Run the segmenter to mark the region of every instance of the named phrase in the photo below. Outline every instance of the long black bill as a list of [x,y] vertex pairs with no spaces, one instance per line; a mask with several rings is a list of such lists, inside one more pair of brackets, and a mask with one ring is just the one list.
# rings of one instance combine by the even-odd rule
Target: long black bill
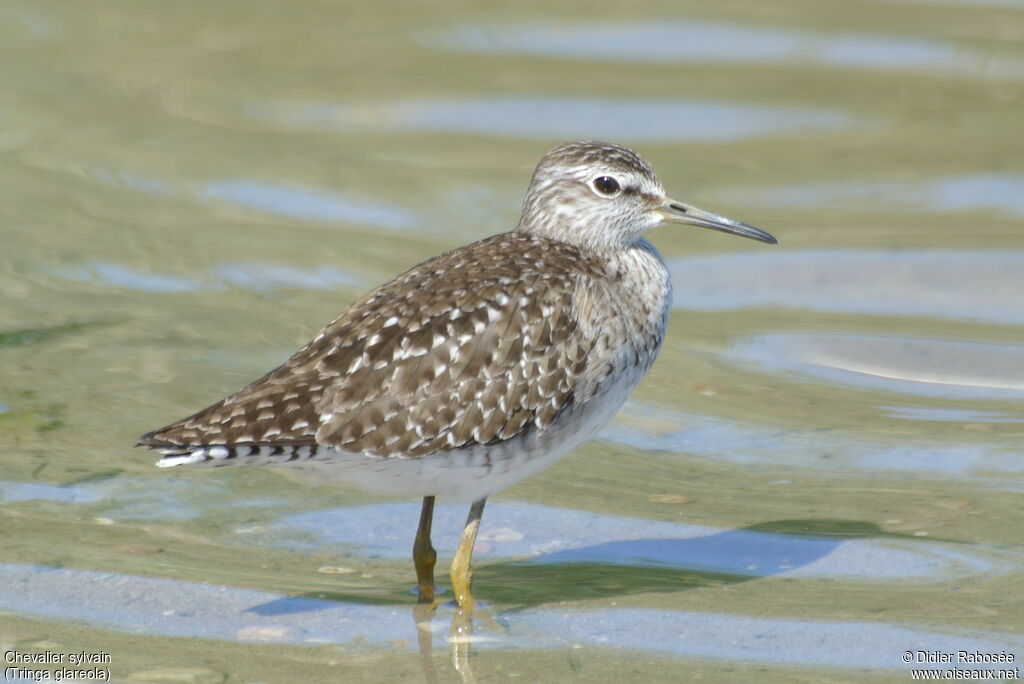
[[728,233],[756,240],[770,244],[778,244],[777,239],[769,233],[754,227],[698,208],[669,198],[657,211],[668,221],[698,226]]

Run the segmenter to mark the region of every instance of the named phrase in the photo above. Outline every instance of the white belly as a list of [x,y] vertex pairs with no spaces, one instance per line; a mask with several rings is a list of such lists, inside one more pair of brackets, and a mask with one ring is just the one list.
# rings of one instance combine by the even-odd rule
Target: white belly
[[312,459],[282,464],[300,478],[323,482],[351,483],[367,491],[403,498],[433,495],[456,501],[473,501],[497,492],[547,468],[587,441],[614,417],[646,369],[627,369],[590,401],[560,415],[546,431],[531,431],[522,437],[498,444],[444,452],[418,458],[392,458],[382,459],[322,448]]

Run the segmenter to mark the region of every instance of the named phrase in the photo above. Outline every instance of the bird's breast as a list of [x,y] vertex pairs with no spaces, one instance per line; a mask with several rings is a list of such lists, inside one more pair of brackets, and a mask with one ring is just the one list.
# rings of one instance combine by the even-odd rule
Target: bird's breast
[[591,340],[587,369],[576,398],[587,401],[609,391],[623,395],[631,390],[652,365],[661,347],[665,334],[671,302],[671,286],[667,268],[654,246],[644,240],[636,246],[609,259],[607,265],[608,278],[589,282],[576,293],[576,312],[582,333]]

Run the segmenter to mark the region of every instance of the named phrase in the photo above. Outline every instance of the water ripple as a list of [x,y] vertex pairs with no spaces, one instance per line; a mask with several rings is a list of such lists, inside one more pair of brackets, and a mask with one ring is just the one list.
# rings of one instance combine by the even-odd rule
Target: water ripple
[[759,190],[744,190],[740,193],[729,193],[730,199],[746,202],[759,206],[818,209],[824,206],[850,211],[926,211],[939,212],[992,211],[1011,217],[1024,217],[1024,175],[1001,173],[976,173],[966,175],[904,181],[869,182],[851,180],[835,183],[812,183]]
[[1024,78],[1024,58],[1016,55],[994,55],[944,40],[871,34],[814,32],[780,27],[769,28],[725,22],[664,20],[655,22],[627,22],[615,24],[533,25],[498,27],[467,26],[423,39],[429,44],[468,52],[505,55],[529,55],[593,61],[652,63],[813,64],[829,67],[880,70],[902,69],[934,72],[942,75],[987,76],[1010,78]]
[[[878,529],[876,539],[773,532],[756,529],[733,530],[608,515],[522,503],[498,502],[489,507],[487,524],[482,528],[475,553],[478,558],[514,558],[537,565],[590,563],[660,568],[759,577],[783,574],[788,577],[839,578],[862,581],[936,581],[1007,572],[1012,563],[1008,555],[976,545],[966,547],[887,536]],[[385,503],[288,515],[272,525],[269,541],[286,548],[323,550],[334,545],[365,558],[406,559],[409,553],[410,532],[419,514],[419,504]],[[443,505],[435,509],[433,545],[442,553],[452,551],[457,545],[466,507]]]
[[200,280],[185,276],[150,272],[122,264],[107,262],[95,262],[86,266],[52,270],[53,275],[69,280],[82,282],[87,281],[99,282],[128,290],[147,292],[157,292],[170,293],[199,291],[205,287]]
[[794,373],[823,380],[833,384],[949,399],[1024,399],[1024,346],[890,336],[793,334],[765,334],[746,339],[735,345],[726,355],[730,360],[775,372]]
[[362,224],[401,229],[413,228],[419,223],[418,218],[412,213],[390,205],[346,197],[329,191],[287,186],[268,182],[240,179],[209,182],[199,193],[203,199],[227,202],[273,215],[305,220]]
[[174,182],[129,170],[95,167],[90,169],[92,177],[105,185],[127,189],[165,198],[198,198],[207,202],[225,203],[276,216],[312,221],[363,224],[398,229],[411,229],[422,223],[415,213],[390,204],[359,197],[353,197],[320,188],[305,187],[284,181],[273,181],[242,178],[214,180],[201,185],[185,182]]
[[223,290],[227,285],[259,292],[281,289],[325,290],[345,286],[355,287],[365,285],[365,279],[339,267],[322,265],[298,268],[281,264],[250,262],[224,262],[210,269],[207,275],[200,278],[148,271],[128,265],[105,262],[99,262],[81,266],[52,269],[47,269],[50,275],[77,282],[92,282],[133,291],[168,293],[195,292],[206,290]]
[[941,422],[981,423],[1024,423],[1024,414],[961,408],[941,408],[918,406],[878,406],[891,417],[904,420],[911,420]]
[[[894,442],[891,436],[852,435],[840,430],[800,430],[755,425],[680,413],[649,405],[637,406],[634,402],[601,434],[604,439],[648,451],[775,468],[793,468],[806,476],[816,471],[833,477],[846,471],[861,476],[876,476],[881,471],[965,482],[1000,491],[1024,491],[1024,462],[1012,444],[995,445],[969,441],[909,439]],[[649,429],[653,421],[659,429]]]
[[[73,621],[136,634],[242,641],[270,641],[283,644],[344,644],[350,647],[394,646],[402,637],[410,650],[417,641],[411,606],[383,606],[288,596],[269,592],[114,573],[13,564],[0,564],[5,580],[0,587],[0,605],[5,610],[35,618]],[[980,630],[934,629],[880,622],[777,619],[708,612],[605,608],[581,609],[543,607],[499,615],[506,630],[480,632],[475,649],[567,648],[574,645],[613,646],[678,657],[766,663],[906,670],[899,653],[908,649],[937,651],[1022,652],[1024,641],[1018,634]],[[429,629],[439,634],[446,633],[453,609],[442,604]],[[434,639],[434,648],[448,650],[449,644],[442,638]]]
[[103,498],[98,493],[75,487],[66,487],[29,482],[7,481],[0,481],[0,503],[13,503],[23,501],[48,501],[73,504],[92,503]]
[[301,289],[308,290],[331,289],[341,286],[360,286],[366,284],[364,279],[340,268],[328,266],[319,266],[308,268],[300,268],[271,263],[225,262],[214,268],[210,274],[215,278],[236,287],[256,291],[264,291],[278,289]]
[[922,316],[1024,325],[1024,250],[840,250],[836,249],[738,253],[674,259],[669,264],[675,286],[674,306],[683,310],[716,311],[773,306],[806,309],[831,313],[900,316]]
[[267,102],[254,102],[245,107],[250,116],[293,127],[353,129],[378,128],[393,130],[424,130],[467,135],[488,135],[530,139],[577,138],[627,139],[638,142],[691,140],[721,142],[804,131],[832,131],[846,129],[860,123],[855,117],[833,109],[732,103],[697,100],[639,99],[629,100],[550,97],[498,97],[483,99],[439,99],[370,104]]

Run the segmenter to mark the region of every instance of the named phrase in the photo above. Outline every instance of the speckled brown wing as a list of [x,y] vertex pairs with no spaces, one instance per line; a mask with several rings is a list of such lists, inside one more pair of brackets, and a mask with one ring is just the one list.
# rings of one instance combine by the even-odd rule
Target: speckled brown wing
[[598,262],[571,245],[518,232],[491,237],[427,261],[385,284],[358,301],[287,362],[251,385],[190,417],[144,436],[141,443],[156,448],[226,445],[327,446],[378,457],[415,457],[510,439],[530,429],[548,427],[559,412],[571,406],[577,386],[584,374],[593,337],[581,331],[574,309],[574,293],[605,277]]

